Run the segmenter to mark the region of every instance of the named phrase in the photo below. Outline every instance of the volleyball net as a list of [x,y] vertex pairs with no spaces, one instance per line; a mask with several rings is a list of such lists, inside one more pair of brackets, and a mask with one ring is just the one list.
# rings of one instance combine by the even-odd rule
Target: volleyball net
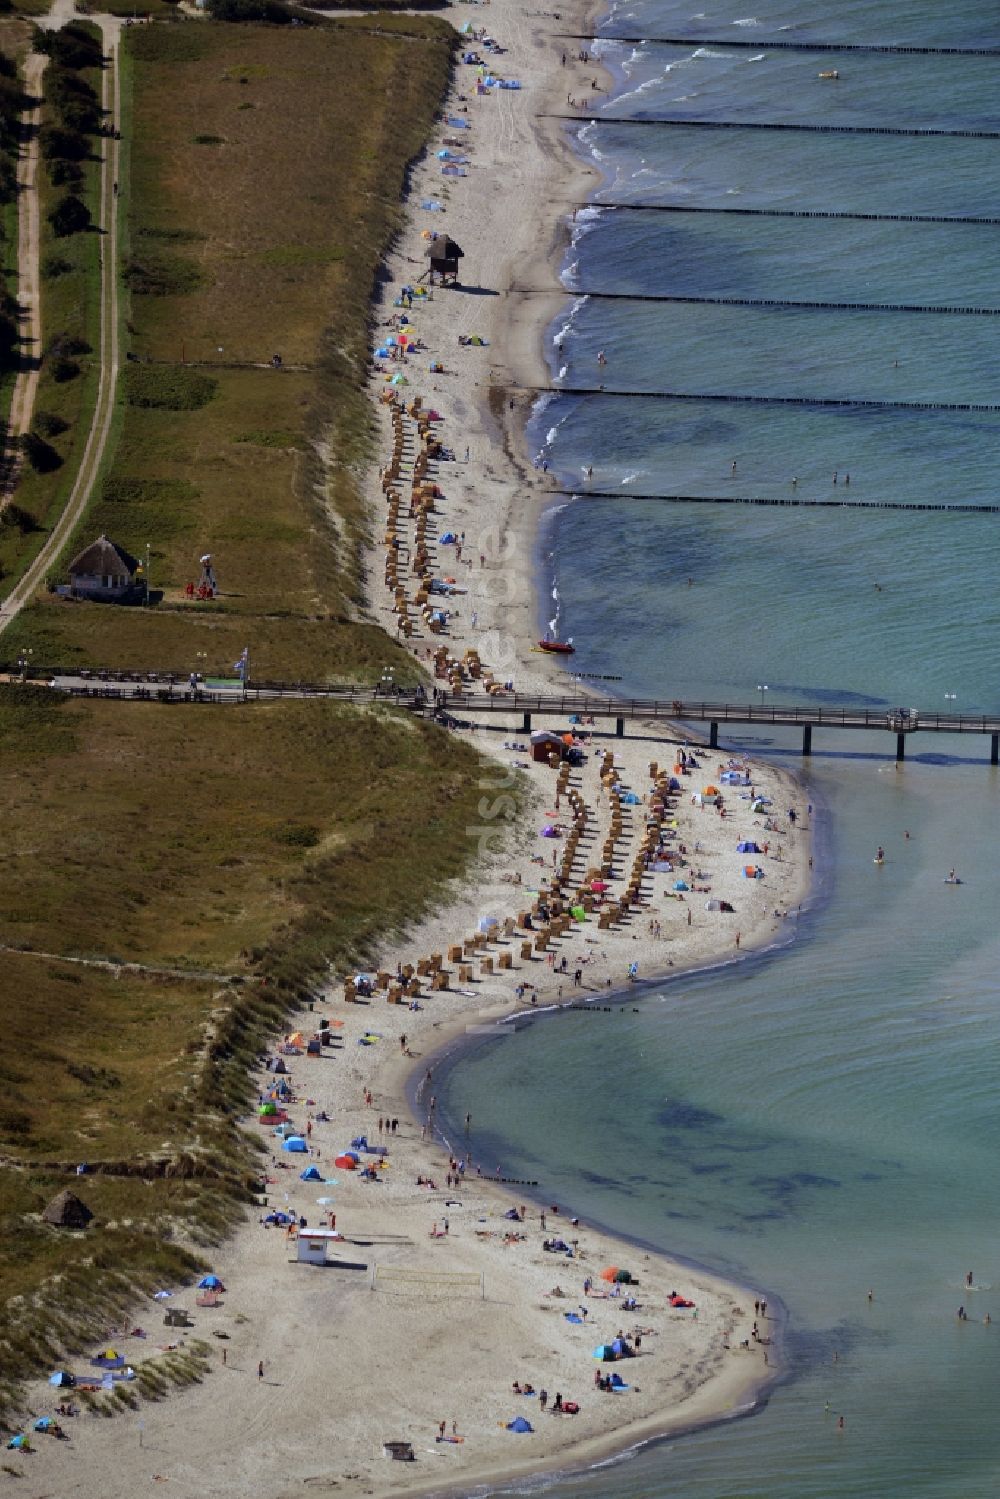
[[460,1293],[485,1299],[485,1276],[483,1272],[410,1267],[374,1262],[371,1269],[370,1287],[372,1291],[384,1291],[397,1294],[407,1294],[415,1291],[424,1294],[439,1291],[447,1294]]

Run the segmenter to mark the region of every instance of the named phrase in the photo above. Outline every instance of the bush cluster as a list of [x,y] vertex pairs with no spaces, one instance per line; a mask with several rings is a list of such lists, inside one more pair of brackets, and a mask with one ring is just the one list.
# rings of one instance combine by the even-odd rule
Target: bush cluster
[[[104,131],[104,117],[97,89],[85,73],[103,66],[103,46],[98,34],[84,23],[72,23],[58,31],[37,32],[34,39],[35,49],[48,55],[49,61],[43,80],[43,90],[49,116],[39,135],[40,149],[53,184],[76,188],[83,181],[82,162],[92,155],[91,137]],[[70,193],[49,216],[57,236],[73,234],[89,227],[90,213],[84,217],[74,205],[80,201]],[[69,211],[65,206],[68,202],[74,206]],[[55,213],[62,215],[57,225]]]

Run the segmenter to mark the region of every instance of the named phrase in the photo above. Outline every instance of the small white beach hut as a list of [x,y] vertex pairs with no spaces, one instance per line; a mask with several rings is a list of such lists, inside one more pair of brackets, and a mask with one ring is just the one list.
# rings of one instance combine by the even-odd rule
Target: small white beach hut
[[319,1265],[327,1264],[327,1247],[330,1242],[343,1242],[343,1236],[334,1229],[314,1229],[304,1228],[299,1230],[297,1241],[297,1262]]

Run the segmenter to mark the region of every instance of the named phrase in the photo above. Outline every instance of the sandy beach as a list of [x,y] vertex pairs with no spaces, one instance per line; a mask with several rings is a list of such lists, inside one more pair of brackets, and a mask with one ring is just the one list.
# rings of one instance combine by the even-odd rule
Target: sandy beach
[[[282,1054],[288,1123],[303,1135],[306,1153],[285,1152],[269,1118],[247,1122],[269,1147],[267,1198],[212,1263],[227,1288],[216,1308],[196,1308],[194,1289],[171,1288],[195,1326],[170,1331],[156,1302],[137,1315],[148,1336],[125,1338],[120,1350],[136,1366],[169,1340],[205,1339],[212,1365],[203,1383],[107,1421],[82,1415],[65,1423],[71,1442],[44,1442],[30,1469],[33,1493],[132,1495],[158,1485],[177,1495],[338,1494],[464,1491],[508,1477],[584,1465],[647,1438],[748,1412],[781,1368],[774,1317],[754,1308],[763,1293],[678,1264],[570,1218],[567,1205],[547,1203],[545,1189],[497,1180],[497,1162],[478,1160],[475,1119],[461,1143],[447,1148],[435,1134],[435,1060],[474,1029],[547,1004],[605,1002],[641,983],[787,941],[809,886],[810,811],[795,780],[772,765],[730,759],[663,725],[632,725],[624,740],[599,734],[591,723],[532,725],[575,738],[573,763],[537,761],[517,718],[466,713],[484,761],[476,873],[456,883],[450,900],[415,930],[387,936],[368,987],[334,974],[326,996],[291,1022],[303,1039]],[[388,281],[375,311],[377,347],[408,318],[418,351],[378,362],[372,384],[382,455],[370,483],[374,543],[367,563],[371,610],[391,634],[408,618],[412,649],[437,680],[459,670],[467,690],[540,690],[566,683],[559,666],[534,648],[540,632],[533,560],[540,517],[557,496],[524,449],[521,431],[537,387],[548,384],[541,334],[562,300],[556,273],[566,216],[597,183],[553,122],[536,116],[607,84],[593,62],[563,54],[569,22],[513,4],[457,7],[450,18],[493,35],[505,51],[483,54],[491,69],[522,86],[476,96],[476,68],[460,64],[442,125],[412,175],[409,223],[387,260]],[[403,285],[420,286],[428,229],[449,233],[462,246],[461,285],[396,306]],[[325,1267],[296,1263],[297,1239],[263,1220],[273,1209],[340,1232]],[[418,597],[425,569],[463,591],[432,598],[450,616],[434,634]],[[622,1334],[636,1356],[601,1363],[592,1351]],[[50,1414],[59,1395],[41,1383],[30,1390],[32,1412]],[[321,1018],[335,1039],[315,1056],[303,1053]],[[433,511],[409,503],[417,480],[436,485]],[[360,1170],[334,1164],[362,1136],[385,1156],[358,1147]],[[443,175],[440,149],[468,157],[463,176]],[[405,376],[396,409],[380,400],[393,373]],[[388,1441],[413,1444],[414,1462],[390,1461]],[[594,1374],[618,1374],[628,1389],[599,1390]],[[627,1267],[635,1285],[602,1279],[606,1266]],[[449,453],[421,461],[428,433]],[[276,1080],[270,1067],[258,1079],[262,1105]],[[578,1413],[552,1412],[558,1395]],[[507,1429],[520,1415],[533,1431]],[[428,567],[412,568],[423,544]],[[406,1104],[416,1082],[417,1117]]]

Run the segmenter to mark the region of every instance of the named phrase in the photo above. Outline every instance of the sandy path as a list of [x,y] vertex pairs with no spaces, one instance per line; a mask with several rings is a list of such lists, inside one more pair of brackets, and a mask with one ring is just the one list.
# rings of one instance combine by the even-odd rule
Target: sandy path
[[[33,597],[58,557],[84,511],[100,469],[112,421],[119,368],[119,304],[117,204],[113,189],[119,174],[120,141],[105,136],[101,175],[100,218],[102,227],[100,367],[98,389],[91,423],[78,472],[65,507],[41,550],[0,607],[0,634],[5,630]],[[120,81],[118,63],[119,34],[122,22],[113,16],[88,17],[101,28],[108,62],[102,77],[102,106],[114,129],[120,129]],[[74,16],[73,6],[64,2],[37,23],[45,29],[58,29]],[[37,275],[37,197],[35,258]],[[25,408],[30,423],[32,409]],[[34,386],[30,396],[33,408]]]

